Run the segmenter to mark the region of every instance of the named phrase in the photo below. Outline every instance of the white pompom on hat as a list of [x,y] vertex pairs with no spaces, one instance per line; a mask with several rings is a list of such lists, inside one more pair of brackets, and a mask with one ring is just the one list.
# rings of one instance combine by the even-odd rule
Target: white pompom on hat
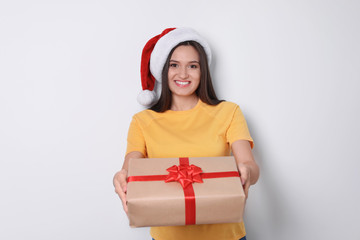
[[157,98],[154,88],[156,80],[160,84],[162,80],[162,71],[167,59],[169,54],[173,48],[182,42],[189,41],[195,41],[199,43],[204,49],[207,56],[209,66],[211,62],[211,50],[207,42],[197,32],[190,28],[167,28],[160,34],[150,39],[146,44],[142,52],[141,63],[141,79],[142,87],[143,91],[141,91],[137,98],[138,102],[143,105],[148,107],[152,105]]

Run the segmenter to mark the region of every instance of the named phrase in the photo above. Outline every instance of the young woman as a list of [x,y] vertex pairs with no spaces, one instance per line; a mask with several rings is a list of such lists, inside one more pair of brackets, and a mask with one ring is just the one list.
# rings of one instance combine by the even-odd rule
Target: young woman
[[[223,156],[233,154],[237,162],[246,196],[251,185],[257,182],[259,175],[259,169],[252,154],[253,141],[249,133],[246,122],[238,105],[218,99],[213,88],[209,68],[211,57],[211,51],[206,41],[193,30],[188,28],[165,29],[163,33],[149,40],[143,51],[141,68],[143,92],[138,97],[139,103],[152,105],[148,109],[134,115],[129,129],[127,150],[123,167],[114,177],[114,184],[116,192],[122,200],[124,211],[127,212],[126,197],[127,184],[126,180],[129,158],[154,158],[186,156],[191,157],[200,157]],[[150,232],[154,240],[202,240],[231,240],[246,239],[244,223],[236,223],[159,227],[152,227]],[[161,84],[161,97],[153,104],[156,97],[153,89],[156,80]]]

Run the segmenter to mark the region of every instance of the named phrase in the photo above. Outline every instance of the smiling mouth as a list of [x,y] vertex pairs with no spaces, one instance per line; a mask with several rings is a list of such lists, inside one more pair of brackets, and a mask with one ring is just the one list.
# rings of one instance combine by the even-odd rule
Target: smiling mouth
[[181,87],[189,85],[191,82],[189,81],[181,81],[175,80],[175,83],[176,85]]

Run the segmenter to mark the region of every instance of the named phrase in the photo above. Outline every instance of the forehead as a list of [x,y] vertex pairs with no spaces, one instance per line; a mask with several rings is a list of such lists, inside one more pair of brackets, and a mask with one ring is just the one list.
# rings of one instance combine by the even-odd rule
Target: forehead
[[193,46],[189,45],[181,45],[176,48],[172,54],[171,59],[172,60],[188,60],[190,61],[199,60],[199,55],[197,51]]

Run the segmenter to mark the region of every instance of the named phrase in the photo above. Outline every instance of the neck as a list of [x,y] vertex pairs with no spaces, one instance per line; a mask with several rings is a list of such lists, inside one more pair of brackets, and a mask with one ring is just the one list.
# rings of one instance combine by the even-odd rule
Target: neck
[[189,110],[195,107],[197,104],[199,100],[198,96],[194,94],[194,95],[184,97],[182,96],[172,96],[172,101],[171,110],[176,111],[184,111]]

